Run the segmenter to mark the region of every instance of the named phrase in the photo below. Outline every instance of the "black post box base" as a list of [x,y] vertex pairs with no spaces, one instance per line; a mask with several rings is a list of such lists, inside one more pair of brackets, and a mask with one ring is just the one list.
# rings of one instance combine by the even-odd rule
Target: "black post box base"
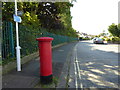
[[40,80],[41,84],[48,84],[52,83],[53,79],[53,75],[48,75],[50,76],[40,76]]

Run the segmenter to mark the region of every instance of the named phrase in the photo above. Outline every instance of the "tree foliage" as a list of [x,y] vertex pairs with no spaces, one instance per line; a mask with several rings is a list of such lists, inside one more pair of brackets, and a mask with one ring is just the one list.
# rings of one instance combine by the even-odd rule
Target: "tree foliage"
[[120,37],[120,24],[116,25],[113,23],[113,24],[109,26],[108,30],[113,36]]
[[[54,3],[50,2],[19,2],[18,5],[18,11],[22,11],[25,13],[22,16],[22,22],[21,24],[26,26],[30,28],[44,28],[49,32],[50,32],[63,35],[76,37],[77,35],[76,36],[76,32],[72,27],[71,22],[72,16],[71,18],[70,7],[71,7],[74,5],[68,2],[58,2]],[[14,2],[4,2],[2,3],[3,7],[3,17],[2,19],[6,21],[12,21],[13,23],[14,6]]]

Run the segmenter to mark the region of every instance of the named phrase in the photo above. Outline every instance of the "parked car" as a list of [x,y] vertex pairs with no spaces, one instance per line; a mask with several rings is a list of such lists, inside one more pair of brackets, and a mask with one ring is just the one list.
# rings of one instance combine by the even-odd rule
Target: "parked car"
[[104,44],[104,43],[103,39],[96,37],[93,39],[93,43],[98,44]]

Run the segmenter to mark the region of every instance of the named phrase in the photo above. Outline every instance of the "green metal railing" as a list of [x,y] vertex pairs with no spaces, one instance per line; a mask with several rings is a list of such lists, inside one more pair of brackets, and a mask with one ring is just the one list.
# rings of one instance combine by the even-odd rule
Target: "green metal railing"
[[51,37],[55,39],[52,41],[52,46],[62,43],[69,42],[77,40],[77,38],[76,38],[65,36],[53,34],[54,33],[43,32],[42,35],[38,36],[39,37]]
[[9,58],[13,58],[15,53],[14,50],[14,46],[13,33],[13,26],[11,22],[3,22],[2,31],[2,57],[3,59],[11,57]]
[[[37,29],[30,29],[29,27],[29,29],[25,26],[19,25],[19,36],[20,42],[21,52],[21,56],[25,56],[35,52],[38,51],[38,41],[37,43],[36,38],[41,37],[51,37],[55,39],[52,42],[52,46],[63,43],[68,42],[74,41],[78,39],[76,38],[66,36],[58,35],[51,33],[45,32],[42,28],[41,30]],[[16,44],[16,40],[15,25],[14,25],[10,22],[3,22],[3,35],[2,33],[3,37],[2,50],[2,58],[4,59],[16,57],[15,52],[17,51],[15,50]]]

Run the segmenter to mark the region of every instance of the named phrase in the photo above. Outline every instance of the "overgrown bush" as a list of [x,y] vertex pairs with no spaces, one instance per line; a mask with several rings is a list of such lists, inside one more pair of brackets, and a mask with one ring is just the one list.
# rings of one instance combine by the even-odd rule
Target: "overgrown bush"
[[114,42],[120,42],[120,38],[118,37],[113,37],[112,40]]
[[81,38],[84,40],[90,40],[90,38]]
[[104,42],[105,40],[105,38],[101,38],[103,39]]
[[105,38],[105,41],[111,41],[111,39],[109,38]]

